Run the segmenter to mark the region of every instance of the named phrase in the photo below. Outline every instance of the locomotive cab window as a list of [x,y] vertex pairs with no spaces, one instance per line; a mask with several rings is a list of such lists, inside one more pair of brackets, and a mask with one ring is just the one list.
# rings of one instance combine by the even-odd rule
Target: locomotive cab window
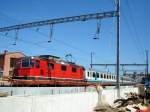
[[61,69],[62,71],[66,71],[67,69],[67,67],[63,65],[62,64]]
[[28,58],[24,59],[22,59],[22,67],[26,67],[24,68],[29,67],[34,67],[34,61],[32,59]]
[[75,67],[72,67],[72,72],[75,72],[73,73],[77,72],[77,69]]
[[30,59],[30,67],[34,67],[34,60]]
[[22,67],[29,67],[29,60],[27,59],[23,59],[22,62]]
[[54,69],[54,64],[52,63],[48,63],[48,68],[50,69]]

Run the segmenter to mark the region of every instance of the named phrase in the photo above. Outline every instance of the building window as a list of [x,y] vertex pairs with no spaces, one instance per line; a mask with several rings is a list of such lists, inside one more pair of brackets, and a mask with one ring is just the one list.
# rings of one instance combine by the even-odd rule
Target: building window
[[50,69],[54,69],[54,64],[52,63],[48,63],[48,68]]
[[77,72],[77,69],[75,67],[72,67],[72,72],[75,72],[73,73]]
[[62,64],[61,69],[62,71],[66,71],[67,69],[67,67],[63,65]]
[[39,68],[40,66],[40,61],[38,60],[36,60],[36,68]]

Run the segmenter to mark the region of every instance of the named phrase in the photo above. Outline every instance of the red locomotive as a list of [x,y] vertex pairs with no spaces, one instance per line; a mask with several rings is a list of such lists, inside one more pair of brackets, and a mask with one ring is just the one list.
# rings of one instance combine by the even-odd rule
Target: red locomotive
[[33,57],[28,57],[20,58],[20,59],[16,61],[16,66],[14,70],[14,74],[13,78],[15,79],[19,79],[38,80],[42,79],[46,80],[46,79],[50,80],[51,79],[66,80],[70,80],[83,81],[84,79],[84,68],[81,66],[79,66],[74,63],[67,62],[63,61],[58,57],[49,55],[41,55],[43,56]]

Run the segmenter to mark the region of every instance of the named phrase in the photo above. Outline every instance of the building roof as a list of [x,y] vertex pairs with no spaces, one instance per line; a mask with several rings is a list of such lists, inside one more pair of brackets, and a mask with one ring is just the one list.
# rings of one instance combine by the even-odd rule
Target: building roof
[[4,53],[0,53],[0,57],[1,56],[5,54],[17,54],[18,53],[23,55],[26,56],[24,53],[20,52],[12,52],[4,51]]

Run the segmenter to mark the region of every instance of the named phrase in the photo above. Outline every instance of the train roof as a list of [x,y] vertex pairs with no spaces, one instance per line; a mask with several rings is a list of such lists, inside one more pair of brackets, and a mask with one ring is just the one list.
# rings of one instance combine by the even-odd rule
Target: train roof
[[85,68],[81,65],[79,65],[74,62],[67,61],[62,59],[59,57],[51,55],[42,55],[38,56],[27,56],[19,59],[27,59],[28,58],[35,59],[33,58],[37,59],[41,59],[46,60],[50,62],[54,62],[63,64],[67,65],[78,66]]
[[93,71],[103,73],[112,74],[110,75],[115,75],[115,74],[110,72],[97,70],[92,68],[88,68],[85,70],[89,71]]
[[37,56],[44,59],[54,59],[59,60],[60,58],[60,57],[52,55],[39,55],[41,56]]

